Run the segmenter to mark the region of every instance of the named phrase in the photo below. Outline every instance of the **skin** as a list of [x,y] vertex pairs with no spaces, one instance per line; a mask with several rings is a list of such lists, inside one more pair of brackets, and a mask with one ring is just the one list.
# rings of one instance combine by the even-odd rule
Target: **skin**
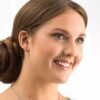
[[[57,84],[66,82],[67,81],[69,76],[76,67],[80,62],[82,58],[82,54],[83,44],[85,36],[85,24],[83,19],[76,11],[69,9],[71,10],[68,10],[62,14],[56,17],[55,17],[42,25],[39,29],[34,35],[30,36],[27,35],[27,32],[23,31],[20,32],[19,37],[19,42],[21,47],[23,48],[24,52],[25,55],[23,60],[22,71],[17,81],[14,83],[13,88],[20,94],[23,99],[24,100],[58,100]],[[2,100],[7,100],[3,97],[6,95],[8,96],[8,100],[18,100],[18,99],[10,88],[5,92],[5,95],[3,96]],[[70,66],[66,68],[65,68],[57,63],[54,62],[57,61],[63,61],[71,64],[70,65]],[[63,100],[61,96],[60,96],[59,100]],[[7,95],[9,94],[10,96]],[[12,94],[12,98],[11,96]]]

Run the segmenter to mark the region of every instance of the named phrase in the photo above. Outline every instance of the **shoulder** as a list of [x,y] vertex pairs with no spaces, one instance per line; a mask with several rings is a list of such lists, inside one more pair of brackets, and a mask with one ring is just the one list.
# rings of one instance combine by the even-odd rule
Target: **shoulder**
[[0,100],[7,100],[5,99],[4,98],[4,94],[2,93],[0,93]]
[[59,100],[71,100],[69,97],[65,97],[61,94],[59,94]]
[[13,97],[11,91],[8,89],[4,91],[5,92],[0,93],[0,100],[16,100],[11,97]]
[[65,99],[63,100],[75,100],[77,99],[65,97]]
[[64,100],[73,100],[67,97],[64,97]]

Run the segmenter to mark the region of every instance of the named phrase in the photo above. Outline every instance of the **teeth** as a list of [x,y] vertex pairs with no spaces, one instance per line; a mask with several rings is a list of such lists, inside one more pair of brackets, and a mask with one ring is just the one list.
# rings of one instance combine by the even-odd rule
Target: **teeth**
[[64,67],[69,67],[70,65],[71,64],[67,63],[61,61],[57,61],[55,62]]

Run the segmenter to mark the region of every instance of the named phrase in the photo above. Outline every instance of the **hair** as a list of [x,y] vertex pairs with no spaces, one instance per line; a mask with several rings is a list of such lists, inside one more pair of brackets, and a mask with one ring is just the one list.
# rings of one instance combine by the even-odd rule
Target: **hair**
[[39,29],[40,26],[46,22],[54,17],[59,15],[63,13],[65,13],[63,12],[69,9],[72,9],[81,15],[84,21],[86,27],[87,25],[88,18],[86,12],[83,7],[78,4],[75,2],[71,0],[29,0],[19,11],[15,17],[14,23],[13,24],[13,28],[12,32],[11,37],[9,37],[1,41],[0,42],[0,81],[2,81],[4,83],[11,83],[16,81],[17,80],[20,73],[21,72],[22,64],[24,56],[24,50],[20,47],[19,43],[18,38],[20,31],[24,30],[28,32],[27,33],[31,35],[31,34],[35,33],[35,31]]

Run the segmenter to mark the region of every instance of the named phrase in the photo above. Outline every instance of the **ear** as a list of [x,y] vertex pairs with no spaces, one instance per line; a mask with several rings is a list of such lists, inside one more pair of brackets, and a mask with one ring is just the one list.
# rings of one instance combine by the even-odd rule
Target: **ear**
[[18,38],[19,44],[23,50],[27,52],[28,50],[29,52],[29,37],[27,31],[21,31],[19,34]]

